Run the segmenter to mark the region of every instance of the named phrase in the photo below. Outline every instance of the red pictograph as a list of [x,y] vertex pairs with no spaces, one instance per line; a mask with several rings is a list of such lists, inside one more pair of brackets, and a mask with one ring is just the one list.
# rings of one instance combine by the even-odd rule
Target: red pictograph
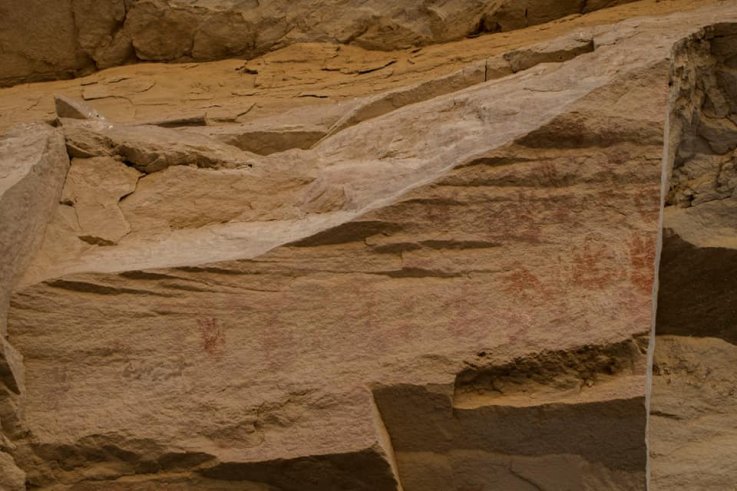
[[225,345],[225,333],[222,327],[218,323],[218,319],[211,317],[206,317],[197,319],[200,332],[203,350],[210,355],[219,355],[224,351]]

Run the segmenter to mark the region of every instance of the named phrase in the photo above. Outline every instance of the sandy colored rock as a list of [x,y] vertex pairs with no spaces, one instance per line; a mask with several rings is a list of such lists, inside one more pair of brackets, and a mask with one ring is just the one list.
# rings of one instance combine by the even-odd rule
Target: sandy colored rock
[[[660,15],[720,4],[719,0],[669,0],[665,2],[642,0],[543,25],[492,36],[486,35],[461,41],[427,46],[418,51],[375,52],[348,45],[340,46],[318,43],[293,45],[249,61],[249,65],[257,63],[258,75],[241,72],[243,61],[233,60],[203,64],[150,64],[119,67],[78,79],[47,84],[31,84],[0,90],[0,127],[8,127],[18,123],[55,119],[54,105],[49,93],[60,94],[79,99],[87,92],[90,105],[116,122],[153,122],[169,119],[180,119],[186,116],[205,117],[215,122],[242,122],[282,113],[297,106],[311,106],[316,109],[337,102],[349,102],[358,95],[362,97],[413,84],[426,82],[449,75],[474,61],[480,62],[535,43],[545,43],[564,35],[575,36],[582,31],[601,28],[630,17]],[[384,69],[361,74],[326,71],[325,67],[337,67],[349,72],[356,68],[381,66],[393,59],[397,61]],[[486,71],[491,75],[497,70],[490,63]],[[507,74],[507,62],[502,60],[503,74]],[[298,96],[303,93],[321,96]]]
[[713,490],[730,489],[737,475],[737,467],[731,457],[737,449],[737,433],[733,424],[735,409],[737,346],[720,339],[707,337],[659,336],[656,343],[650,424],[652,467],[651,490],[679,490],[696,489]]
[[78,51],[72,6],[72,0],[61,0],[51,10],[45,0],[30,0],[21,4],[13,0],[1,0],[0,5],[0,43],[4,48],[0,54],[0,65],[3,71],[0,75],[1,85],[8,85],[20,82],[29,77],[36,80],[68,76],[88,66],[82,54]]
[[[661,226],[663,162],[679,184],[666,197],[665,223],[692,248],[708,248],[686,236],[697,228],[670,221],[673,210],[690,210],[689,220],[729,198],[730,119],[731,27],[737,13],[722,2],[642,1],[531,27],[524,26],[620,2],[542,2],[512,3],[456,2],[428,5],[325,3],[304,15],[305,4],[202,2],[142,0],[89,12],[89,2],[72,2],[78,13],[94,20],[79,35],[79,48],[98,65],[135,52],[137,59],[188,61],[182,65],[138,64],[106,70],[81,79],[0,90],[0,107],[14,109],[2,124],[27,118],[54,118],[53,92],[95,109],[109,119],[58,117],[57,141],[73,159],[64,187],[45,216],[44,240],[14,290],[8,319],[9,341],[21,356],[25,382],[0,402],[4,451],[26,475],[28,487],[41,489],[242,489],[254,491],[555,489],[620,490],[647,489],[647,411],[679,403],[659,380],[649,401],[647,355]],[[687,429],[658,441],[656,424],[650,436],[651,457],[663,463],[653,475],[664,484],[678,479],[671,449],[679,442],[694,442]],[[664,242],[660,292],[681,291],[685,282],[669,273],[670,234]],[[659,368],[693,363],[697,355],[675,349],[656,353]],[[251,59],[196,64],[192,59],[244,55]],[[717,167],[725,184],[709,189]],[[727,401],[715,400],[702,408],[714,412]],[[727,343],[716,346],[728,360]]]
[[[357,45],[368,49],[391,50],[455,40],[485,32],[508,31],[618,4],[626,0],[588,2],[582,1],[518,0],[454,0],[440,4],[428,1],[410,5],[383,0],[373,0],[357,6],[344,0],[315,1],[311,0],[258,2],[165,0],[101,0],[66,0],[50,11],[36,1],[12,5],[10,0],[4,0],[6,5],[1,4],[5,51],[0,78],[0,85],[12,85],[23,81],[57,78],[134,61],[168,61],[213,60],[239,56],[250,58],[298,42],[326,42]],[[26,31],[28,25],[46,26],[30,37]]]
[[253,163],[249,153],[239,152],[237,148],[216,141],[203,135],[191,135],[184,139],[171,129],[158,126],[138,126],[118,125],[101,121],[80,121],[69,119],[61,121],[65,128],[66,143],[71,156],[80,158],[114,156],[124,160],[140,171],[146,173],[156,172],[170,166],[183,165],[192,165],[200,167],[227,168],[252,167]]
[[25,484],[25,473],[16,466],[11,456],[3,452],[0,452],[0,486],[9,491],[21,491],[26,489]]
[[2,281],[0,288],[0,336],[5,337],[5,312],[10,293],[41,242],[46,225],[58,202],[69,163],[61,132],[44,124],[19,126],[0,135],[0,222],[3,226],[0,230],[0,248],[4,251],[0,267],[0,277]]
[[56,114],[60,118],[85,119],[95,119],[100,120],[105,119],[97,111],[82,102],[63,96],[58,95],[54,97]]
[[[429,465],[440,483],[463,462],[454,451],[433,443],[429,433],[409,447],[403,443],[412,423],[400,417],[406,391],[443,393],[447,404],[470,418],[453,431],[459,443],[480,427],[493,428],[528,419],[528,412],[546,414],[550,434],[534,450],[506,437],[492,446],[471,446],[476,464],[513,461],[513,470],[490,474],[471,472],[457,486],[534,481],[551,466],[569,469],[555,482],[630,488],[644,486],[644,368],[641,349],[628,340],[648,332],[654,246],[656,239],[668,39],[658,30],[635,36],[621,65],[615,66],[605,50],[406,106],[344,128],[308,150],[295,149],[266,156],[250,155],[255,171],[275,179],[302,167],[311,177],[288,188],[262,180],[253,182],[268,193],[283,192],[275,201],[307,207],[298,215],[261,221],[240,215],[194,219],[190,202],[206,203],[207,195],[194,196],[171,184],[223,188],[214,177],[237,171],[177,166],[148,174],[121,206],[133,231],[117,244],[78,254],[49,244],[30,274],[41,274],[44,254],[56,258],[51,268],[15,297],[12,322],[36,392],[27,398],[27,423],[42,437],[25,448],[42,449],[30,482],[77,482],[80,476],[126,475],[132,464],[110,456],[111,467],[65,457],[62,448],[93,446],[92,434],[156,468],[169,469],[160,456],[177,452],[177,465],[194,476],[268,483],[286,489],[305,489],[303,473],[329,468],[314,488],[395,489],[400,478],[408,489],[422,489],[413,466],[418,452],[433,452],[437,466]],[[477,370],[481,388],[487,374],[514,361],[583,347],[610,352],[612,363],[569,374],[563,367],[544,368],[538,385],[524,388],[534,400],[520,408],[514,397],[468,404],[457,374]],[[559,420],[570,421],[567,432],[597,435],[586,446],[557,437]],[[103,322],[107,340],[86,337],[80,326]],[[216,195],[200,209],[227,212],[229,199]],[[51,407],[68,422],[62,434],[46,416]],[[110,378],[125,384],[127,404],[111,391]],[[606,432],[617,421],[627,421],[631,432]],[[60,458],[70,470],[63,472],[43,462]],[[419,399],[417,408],[432,413],[433,402]],[[152,415],[163,405],[177,416]],[[606,322],[607,331],[590,330],[585,326]],[[34,327],[51,323],[59,327],[53,333]],[[608,453],[588,451],[608,441]],[[153,214],[145,204],[162,197]],[[167,132],[187,142],[189,132]],[[611,348],[625,341],[633,348],[621,351]],[[69,341],[63,346],[51,339],[59,334]],[[59,368],[60,360],[85,360]],[[178,211],[181,226],[169,231]],[[50,361],[35,357],[41,348]],[[75,325],[65,321],[74,309]],[[127,441],[114,436],[125,429]],[[112,409],[123,402],[126,412]]]
[[[730,294],[733,257],[737,248],[734,213],[737,202],[734,195],[737,179],[734,169],[737,156],[737,140],[732,139],[730,131],[737,135],[737,128],[731,120],[736,118],[733,89],[725,80],[724,74],[730,73],[737,51],[737,28],[729,24],[716,26],[682,42],[677,48],[672,78],[676,97],[672,115],[671,147],[668,164],[672,169],[664,214],[665,229],[661,267],[658,334],[691,335],[722,338],[730,342],[736,342],[734,302]],[[717,137],[711,131],[718,126],[727,132]],[[712,122],[707,130],[703,123],[704,119]]]
[[671,81],[673,88],[669,142],[666,154],[666,167],[670,172],[663,220],[664,230],[660,274],[650,416],[651,490],[688,489],[730,489],[737,478],[737,470],[731,457],[737,447],[734,431],[734,396],[737,379],[734,372],[737,334],[732,283],[737,240],[734,218],[735,165],[737,97],[730,80],[737,54],[737,30],[734,24],[719,24],[691,36],[676,46]]
[[73,206],[80,231],[80,239],[90,243],[113,244],[130,232],[130,227],[118,206],[120,201],[134,192],[141,174],[134,169],[125,165],[121,162],[109,157],[98,157],[89,159],[73,159],[62,195],[62,203]]
[[0,488],[12,491],[25,490],[25,473],[17,466],[11,453],[15,448],[5,435],[16,430],[17,395],[24,392],[24,372],[23,357],[7,339],[7,311],[12,290],[16,287],[18,280],[42,241],[45,228],[57,204],[69,163],[64,147],[64,140],[61,132],[45,125],[38,124],[20,126],[0,134],[0,248],[3,252],[0,262]]

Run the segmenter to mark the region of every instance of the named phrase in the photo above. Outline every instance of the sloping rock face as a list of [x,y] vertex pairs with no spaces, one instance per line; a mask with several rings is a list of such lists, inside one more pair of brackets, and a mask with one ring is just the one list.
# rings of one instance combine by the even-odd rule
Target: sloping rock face
[[[732,111],[713,110],[712,77],[728,77],[732,70],[731,37],[737,11],[723,2],[639,3],[550,25],[405,51],[370,52],[358,46],[300,42],[248,62],[122,67],[83,79],[0,90],[0,107],[28,107],[3,122],[37,119],[52,106],[51,126],[12,127],[0,141],[13,157],[1,165],[14,176],[0,198],[3,245],[16,255],[1,263],[10,300],[5,345],[15,347],[2,368],[0,484],[10,489],[99,490],[193,489],[270,491],[391,490],[646,490],[648,457],[652,455],[653,483],[668,487],[684,470],[661,456],[695,435],[685,429],[665,435],[657,419],[696,393],[702,372],[688,368],[703,353],[715,353],[713,364],[731,361],[727,335],[688,344],[663,327],[667,292],[677,291],[669,238],[664,244],[658,322],[663,341],[656,350],[648,453],[648,354],[655,307],[653,296],[664,199],[667,225],[677,204],[699,205],[692,192],[690,160],[707,148],[721,158],[732,149],[724,131]],[[127,2],[110,41],[130,35],[135,20],[145,41],[130,40],[134,49],[179,49],[177,44],[206,19],[228,30],[203,42],[216,58],[235,54],[216,50],[250,32],[220,10],[220,2],[138,2]],[[384,48],[451,40],[467,34],[448,12],[429,38],[406,37],[402,12],[391,10],[359,35],[339,42]],[[504,30],[518,3],[449,3],[442,8],[479,8],[474,32]],[[300,22],[285,41],[335,41],[333,23],[347,15]],[[729,369],[720,369],[719,383],[690,415],[728,407]],[[579,2],[529,2],[525,24],[550,20]],[[263,12],[270,4],[254,2],[224,12]],[[427,7],[412,22],[428,22],[442,7]],[[703,246],[683,232],[675,232],[687,250]],[[144,9],[160,22],[154,31],[137,9]],[[263,24],[255,32],[271,37],[280,27]],[[694,135],[718,131],[705,147]],[[673,184],[662,197],[664,166]],[[338,2],[329,7],[366,12]],[[27,194],[42,197],[24,206]],[[186,51],[161,60],[193,56]],[[628,20],[628,11],[648,15]]]
[[61,132],[43,124],[18,126],[5,133],[0,140],[0,248],[3,252],[0,264],[0,485],[3,489],[25,489],[25,474],[15,463],[11,454],[16,447],[8,437],[12,438],[19,430],[18,412],[19,396],[24,391],[24,371],[22,356],[7,339],[7,314],[11,292],[42,241],[45,229],[53,214],[60,196],[69,162]]
[[737,25],[720,23],[680,43],[675,50],[672,83],[674,87],[668,161],[672,169],[664,216],[664,232],[658,305],[651,415],[653,489],[729,489],[737,480],[737,473],[732,456],[737,446],[737,437],[734,433],[734,396],[737,386],[734,358],[737,336],[733,279],[737,242],[735,230],[735,199],[737,150]]

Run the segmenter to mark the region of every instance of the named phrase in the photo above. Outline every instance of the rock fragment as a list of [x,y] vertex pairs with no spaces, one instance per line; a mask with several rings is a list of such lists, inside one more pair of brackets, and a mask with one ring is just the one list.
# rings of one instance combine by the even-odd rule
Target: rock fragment
[[105,118],[95,110],[95,109],[81,101],[76,100],[60,95],[56,95],[54,98],[56,114],[60,118],[65,118],[89,120],[104,120]]

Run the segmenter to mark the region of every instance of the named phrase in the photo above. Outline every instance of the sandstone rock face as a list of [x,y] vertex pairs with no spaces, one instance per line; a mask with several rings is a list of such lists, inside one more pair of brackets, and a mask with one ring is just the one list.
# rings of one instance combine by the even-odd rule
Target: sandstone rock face
[[40,245],[44,234],[44,230],[57,204],[69,163],[61,132],[45,125],[38,124],[21,126],[0,135],[0,240],[0,248],[3,252],[0,262],[0,485],[3,489],[14,490],[25,489],[25,473],[18,467],[10,453],[16,448],[6,436],[11,436],[18,429],[17,404],[18,395],[24,390],[24,370],[22,356],[7,340],[7,324],[6,319],[11,292],[23,271]]
[[660,335],[656,344],[651,419],[652,489],[665,490],[681,490],[694,489],[715,490],[728,489],[734,485],[737,468],[732,457],[737,447],[737,437],[733,423],[737,374],[735,370],[737,349],[734,344],[712,337],[693,337]]
[[427,0],[406,4],[385,0],[373,0],[358,4],[345,0],[281,0],[268,2],[224,0],[61,0],[50,10],[42,0],[17,1],[1,0],[0,5],[0,71],[0,86],[31,80],[57,78],[136,61],[214,60],[237,56],[249,58],[298,42],[326,42],[355,45],[371,49],[390,50],[450,41],[485,32],[507,31],[628,2],[632,0],[523,0],[455,0],[440,2]]
[[0,289],[0,333],[4,339],[6,334],[5,315],[10,294],[41,243],[45,228],[57,204],[69,164],[62,133],[48,126],[37,124],[17,127],[3,134],[0,143],[0,217],[3,225],[0,235],[0,246],[4,253],[0,265],[0,276],[3,280]]
[[652,489],[730,489],[737,480],[737,472],[732,456],[737,446],[737,437],[734,433],[734,396],[737,385],[733,362],[737,332],[732,283],[737,242],[734,222],[737,151],[737,27],[733,24],[718,24],[683,41],[675,48],[672,78],[673,94],[669,148],[666,163],[672,169],[664,214],[664,232],[659,291],[651,412]]
[[[76,49],[99,68],[137,60],[173,61],[263,55],[250,60],[119,67],[76,80],[0,89],[3,126],[43,118],[56,125],[14,126],[0,143],[9,149],[0,171],[15,176],[0,197],[3,245],[14,254],[1,262],[9,304],[0,400],[0,487],[97,490],[195,489],[264,491],[399,490],[646,490],[650,458],[651,485],[670,490],[705,483],[717,490],[731,479],[731,466],[712,466],[707,480],[696,477],[703,433],[728,453],[733,435],[716,429],[730,409],[733,372],[728,307],[710,303],[708,322],[686,308],[683,260],[699,265],[704,286],[730,251],[728,210],[708,208],[731,199],[732,95],[736,10],[723,2],[640,2],[587,14],[619,2],[427,2],[408,8],[393,2],[289,2],[151,1],[93,3],[71,0],[73,14]],[[668,229],[662,253],[652,394],[648,394],[648,352],[654,319],[655,270],[663,222]],[[505,32],[576,12],[586,14],[523,31]],[[714,374],[707,396],[698,400],[702,383]],[[33,79],[40,70],[12,76]]]

